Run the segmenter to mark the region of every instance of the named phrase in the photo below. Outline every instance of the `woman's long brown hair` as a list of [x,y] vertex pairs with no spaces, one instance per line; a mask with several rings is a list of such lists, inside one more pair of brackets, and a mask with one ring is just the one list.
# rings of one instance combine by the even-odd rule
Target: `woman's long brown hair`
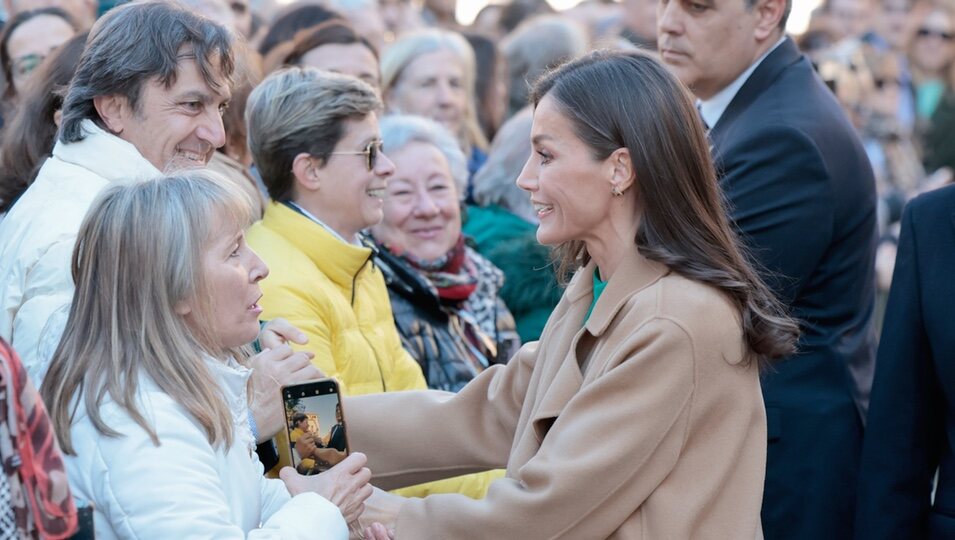
[[[616,150],[625,147],[630,153],[636,175],[636,193],[643,216],[634,242],[640,253],[689,279],[714,286],[728,295],[739,309],[745,342],[760,361],[793,355],[799,332],[798,325],[749,263],[730,223],[710,154],[708,141],[693,101],[685,87],[656,60],[641,52],[597,51],[563,65],[540,78],[530,95],[535,108],[544,96],[552,96],[571,123],[578,137],[591,148],[594,159],[603,160]],[[573,241],[557,247],[558,273],[563,279],[590,259],[583,242]]]

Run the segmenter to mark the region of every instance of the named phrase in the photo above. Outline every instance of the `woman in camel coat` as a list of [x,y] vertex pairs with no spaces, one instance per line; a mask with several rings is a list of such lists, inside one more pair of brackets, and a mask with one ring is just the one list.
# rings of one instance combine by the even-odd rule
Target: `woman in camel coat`
[[761,537],[759,517],[766,458],[766,421],[758,377],[760,363],[792,352],[798,328],[745,261],[725,217],[701,124],[687,92],[654,59],[634,52],[597,52],[563,66],[540,81],[534,92],[533,153],[517,182],[528,192],[540,219],[538,241],[559,247],[561,272],[576,271],[539,341],[524,346],[508,365],[487,369],[456,395],[433,392],[397,393],[345,401],[352,449],[367,452],[376,485],[391,487],[495,467],[506,467],[506,477],[494,482],[483,501],[448,495],[406,500],[380,492],[368,500],[362,522],[381,521],[365,531],[373,539],[599,539],[690,538],[751,539]]

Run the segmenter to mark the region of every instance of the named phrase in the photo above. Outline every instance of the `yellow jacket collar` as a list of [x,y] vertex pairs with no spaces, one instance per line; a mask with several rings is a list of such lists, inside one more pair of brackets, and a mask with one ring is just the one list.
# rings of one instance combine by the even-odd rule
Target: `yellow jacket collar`
[[308,257],[316,267],[338,285],[344,288],[350,288],[354,278],[372,256],[372,249],[365,247],[361,247],[342,242],[336,238],[322,226],[282,203],[270,202],[265,210],[262,222],[263,226],[276,232]]

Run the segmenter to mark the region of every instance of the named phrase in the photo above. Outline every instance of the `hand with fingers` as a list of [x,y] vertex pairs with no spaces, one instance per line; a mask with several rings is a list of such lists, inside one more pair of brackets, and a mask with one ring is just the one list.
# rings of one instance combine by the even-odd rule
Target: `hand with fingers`
[[311,476],[303,476],[290,467],[284,467],[280,472],[280,477],[292,496],[305,492],[315,492],[336,505],[348,523],[354,523],[364,510],[364,502],[371,496],[373,489],[370,483],[371,471],[365,466],[367,459],[363,453],[353,453],[338,464],[324,472]]
[[324,374],[310,362],[314,354],[304,351],[296,352],[286,343],[291,342],[304,345],[308,342],[306,336],[284,319],[276,319],[269,322],[260,332],[259,341],[263,348],[262,352],[252,357],[249,364],[252,369],[252,396],[250,410],[254,418],[258,431],[257,444],[273,438],[285,426],[284,407],[281,397],[281,387],[302,382],[323,378]]
[[363,536],[364,540],[395,540],[394,530],[388,528],[382,524],[376,522],[365,528]]

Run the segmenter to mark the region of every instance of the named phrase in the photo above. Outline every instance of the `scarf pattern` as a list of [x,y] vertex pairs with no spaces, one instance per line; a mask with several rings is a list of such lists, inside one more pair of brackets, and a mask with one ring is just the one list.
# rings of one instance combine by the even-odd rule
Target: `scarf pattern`
[[38,393],[28,379],[26,372],[12,349],[0,340],[0,459],[8,488],[17,529],[22,538],[66,539],[76,531],[78,524],[76,507],[71,496],[63,459],[45,408]]

